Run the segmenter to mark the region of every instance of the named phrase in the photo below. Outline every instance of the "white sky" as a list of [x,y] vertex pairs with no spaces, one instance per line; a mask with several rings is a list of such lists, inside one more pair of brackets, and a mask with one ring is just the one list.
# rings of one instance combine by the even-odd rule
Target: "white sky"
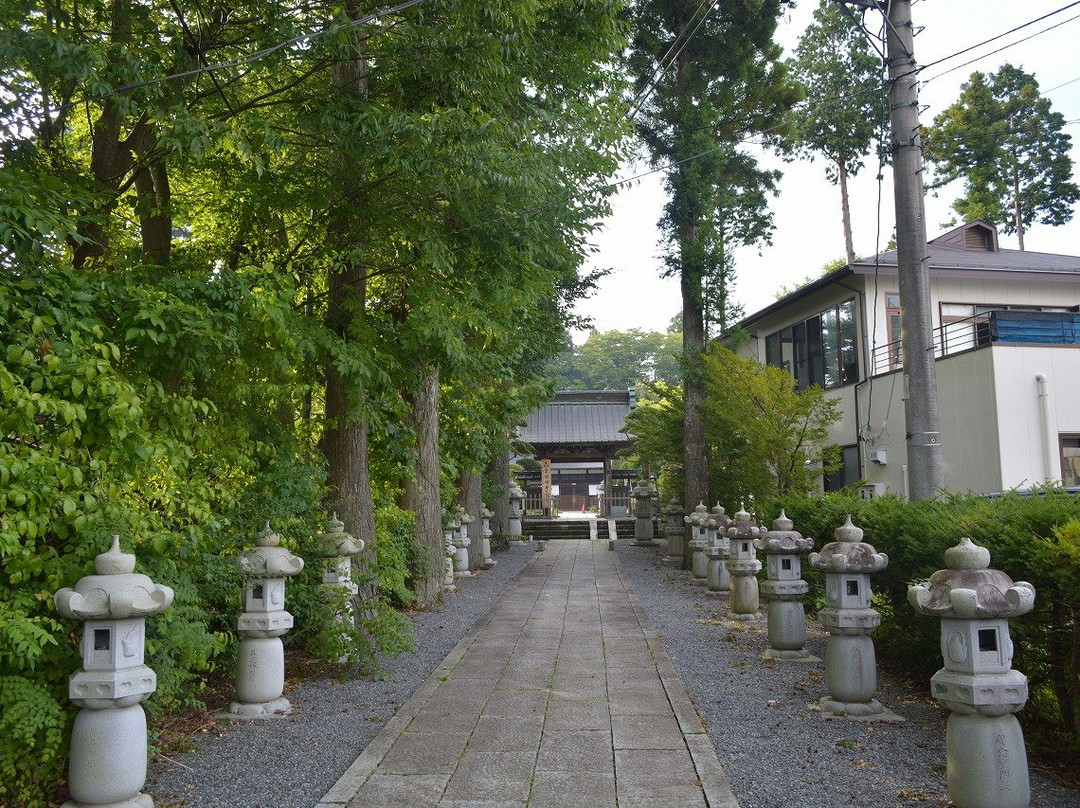
[[[613,268],[593,297],[578,304],[578,312],[591,317],[597,330],[664,330],[681,307],[677,278],[660,279],[659,219],[666,199],[658,173],[626,185],[612,201],[613,213],[593,239],[597,252],[589,266]],[[783,170],[779,197],[771,201],[775,225],[773,245],[737,250],[734,296],[749,315],[774,301],[780,288],[795,285],[808,275],[817,276],[825,264],[844,255],[838,188],[826,180],[823,161],[784,163],[757,150],[761,164]],[[1080,163],[1080,65],[1076,52],[1080,38],[1080,4],[1041,22],[923,72],[921,121],[926,124],[957,99],[960,87],[975,70],[991,74],[1006,61],[1034,74],[1053,108],[1071,122],[1065,130],[1073,139],[1074,179]],[[1072,0],[926,0],[912,4],[912,19],[916,27],[915,54],[918,64],[925,65],[1071,4]],[[873,255],[879,225],[876,162],[869,160],[850,185],[855,253]],[[1080,213],[1071,222],[1058,228],[1037,225],[1025,234],[1025,248],[1030,251],[1080,255]],[[944,231],[943,224],[955,215],[950,206],[960,192],[960,185],[926,197],[928,239]],[[780,24],[776,37],[790,55],[818,0],[803,0]],[[881,186],[880,227],[882,250],[892,235],[895,220],[891,171],[887,166]],[[625,168],[623,178],[648,172],[645,163]],[[867,28],[877,31],[881,15],[867,12]],[[1015,236],[1000,235],[1001,247],[1016,248]],[[1033,38],[991,55],[982,55],[1035,34]],[[976,58],[976,62],[936,78],[941,73]],[[579,333],[574,340],[581,342],[588,335]]]

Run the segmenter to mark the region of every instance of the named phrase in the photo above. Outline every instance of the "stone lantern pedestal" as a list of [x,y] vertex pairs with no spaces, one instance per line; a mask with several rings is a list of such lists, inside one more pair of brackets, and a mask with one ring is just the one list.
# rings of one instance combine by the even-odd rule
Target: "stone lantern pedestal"
[[69,678],[69,697],[80,709],[73,726],[70,749],[68,783],[73,800],[64,804],[66,808],[82,808],[86,806],[123,806],[127,808],[153,808],[153,798],[140,791],[145,783],[147,764],[147,738],[145,714],[140,704],[156,690],[156,674],[144,664],[145,636],[145,617],[167,610],[173,599],[173,589],[155,583],[147,576],[134,573],[135,556],[121,552],[117,535],[110,550],[97,556],[94,575],[84,577],[72,588],[63,588],[54,595],[54,605],[61,616],[85,622],[80,649],[84,666]]
[[724,508],[718,503],[711,510],[710,522],[707,531],[707,545],[705,552],[707,558],[706,577],[707,590],[718,595],[728,595],[730,591],[730,576],[726,564],[730,556],[730,540],[727,535],[727,531],[733,520],[726,516]]
[[526,496],[524,491],[514,482],[508,491],[509,503],[508,531],[510,535],[519,537],[523,535],[523,528],[522,521],[524,514],[524,504]]
[[445,559],[445,570],[442,591],[450,593],[456,592],[455,575],[455,556],[456,552],[455,537],[460,526],[458,519],[454,516],[446,515],[443,522]]
[[655,536],[653,518],[655,506],[655,502],[658,497],[658,492],[648,479],[643,479],[631,490],[631,495],[635,502],[634,512],[635,518],[635,545],[653,545]]
[[490,525],[490,519],[495,514],[482,504],[481,509],[481,556],[482,562],[481,566],[485,569],[489,569],[495,566],[497,562],[492,558],[491,543],[492,531]]
[[764,653],[765,658],[786,661],[821,661],[805,649],[807,632],[804,607],[802,599],[809,591],[809,585],[801,579],[801,554],[813,548],[813,540],[793,529],[793,523],[782,510],[779,518],[774,521],[771,530],[755,541],[756,547],[766,553],[768,579],[761,584],[761,590],[768,600],[768,638],[770,647]]
[[734,516],[734,524],[726,531],[730,542],[730,558],[725,562],[730,576],[729,603],[733,620],[750,621],[758,620],[761,616],[758,611],[760,604],[759,584],[756,576],[763,566],[756,556],[755,540],[761,532],[760,528],[752,523],[749,513],[742,508]]
[[705,550],[708,543],[707,532],[711,516],[703,502],[699,502],[692,513],[684,517],[684,523],[691,527],[691,538],[689,542],[689,549],[692,554],[691,563],[691,574],[695,580],[705,581],[707,574],[707,558]]
[[[345,532],[343,523],[335,513],[326,521],[325,532],[318,536],[318,544],[326,560],[322,582],[332,603],[336,606],[340,603],[340,609],[336,614],[336,619],[341,623],[352,622],[355,618],[355,599],[360,589],[352,579],[352,558],[364,550],[364,542]],[[342,657],[340,661],[345,662],[347,657]]]
[[284,609],[285,601],[286,579],[300,572],[305,562],[280,545],[280,536],[271,530],[268,524],[255,538],[256,545],[235,560],[247,579],[245,590],[245,611],[237,618],[237,628],[242,637],[238,651],[236,682],[236,699],[222,717],[246,720],[279,717],[288,713],[292,706],[284,696],[284,653],[281,638],[293,625],[293,616]]
[[454,569],[453,574],[455,578],[459,578],[471,576],[469,556],[469,548],[472,542],[468,534],[468,526],[475,520],[463,509],[459,508],[456,517],[458,527],[453,537],[453,543],[455,548],[453,560]]
[[946,734],[947,781],[951,800],[959,808],[1027,808],[1030,803],[1029,773],[1022,730],[1014,714],[1022,709],[1028,698],[1027,677],[1011,668],[1013,652],[1008,619],[1028,613],[1034,607],[1035,591],[1029,582],[1014,582],[1004,573],[990,568],[990,552],[963,537],[958,545],[944,552],[947,569],[933,573],[929,582],[908,588],[909,601],[917,612],[941,618],[941,649],[945,666],[931,678],[931,694],[950,710]]
[[352,580],[352,558],[362,552],[365,546],[364,542],[345,532],[343,523],[335,513],[326,521],[325,532],[319,535],[318,543],[327,561],[327,565],[321,582],[333,592],[337,589],[344,590],[350,596],[356,596],[359,588]]
[[819,622],[831,632],[826,647],[826,682],[828,695],[818,701],[821,711],[843,716],[898,721],[902,720],[873,698],[877,686],[875,649],[870,635],[880,623],[880,616],[871,606],[872,596],[870,574],[888,567],[888,557],[862,541],[863,531],[852,524],[849,516],[844,525],[834,531],[835,541],[825,545],[819,553],[810,553],[810,564],[825,573],[827,605],[818,615]]
[[673,496],[664,510],[665,522],[666,554],[663,561],[674,568],[681,568],[684,550],[685,534],[682,507]]

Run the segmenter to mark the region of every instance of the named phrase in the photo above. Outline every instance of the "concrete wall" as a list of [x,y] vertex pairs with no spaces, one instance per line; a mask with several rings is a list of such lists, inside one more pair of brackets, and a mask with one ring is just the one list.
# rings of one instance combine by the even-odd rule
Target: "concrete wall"
[[[1061,472],[1057,436],[1062,433],[1080,433],[1080,346],[997,345],[989,351],[975,352],[992,354],[996,392],[1001,464],[1003,470],[1001,488],[1027,487],[1046,482],[1045,463],[1049,452],[1053,479],[1060,479]],[[1042,420],[1035,377],[1041,372],[1048,378],[1050,421],[1050,447],[1046,446],[1042,430]]]

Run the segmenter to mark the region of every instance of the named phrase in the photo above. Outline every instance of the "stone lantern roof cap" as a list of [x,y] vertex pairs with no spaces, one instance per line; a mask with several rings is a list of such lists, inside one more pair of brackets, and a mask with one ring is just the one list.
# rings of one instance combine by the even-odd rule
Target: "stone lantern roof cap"
[[329,557],[352,556],[359,554],[364,548],[365,544],[363,540],[355,538],[344,530],[344,522],[338,518],[336,512],[327,519],[325,531],[317,537],[324,553]]
[[747,538],[758,535],[761,531],[759,527],[753,524],[751,514],[745,510],[744,504],[740,503],[740,509],[735,513],[733,522],[727,531],[729,537],[734,538]]
[[1035,597],[1034,587],[1028,582],[1014,582],[1006,573],[989,568],[990,554],[986,548],[973,543],[970,538],[964,537],[954,546],[944,552],[947,569],[936,571],[926,583],[909,587],[908,599],[914,609],[923,614],[938,617],[975,619],[984,618],[1006,618],[1026,614],[1033,609]]
[[711,518],[707,508],[702,501],[695,507],[693,513],[684,517],[685,523],[694,527],[706,527],[709,523]]
[[674,496],[671,498],[664,512],[669,515],[682,514],[683,510],[681,505]]
[[516,482],[513,482],[510,487],[508,493],[509,498],[514,499],[525,499],[526,495]]
[[810,553],[809,562],[813,567],[828,572],[872,573],[887,568],[889,561],[888,556],[884,553],[878,553],[873,546],[861,540],[864,533],[862,529],[854,525],[849,514],[844,524],[834,531],[834,541],[825,545],[819,553]]
[[494,512],[487,508],[486,504],[482,504],[480,514],[482,518],[486,518],[490,519],[494,516]]
[[270,528],[269,521],[264,528],[255,538],[256,546],[236,558],[236,563],[244,574],[250,577],[287,577],[297,574],[303,569],[304,561],[285,548],[279,546],[281,537]]
[[765,533],[763,537],[755,540],[755,546],[759,549],[771,554],[777,554],[784,553],[788,554],[806,552],[813,548],[814,542],[812,538],[805,537],[799,532],[794,530],[793,521],[788,518],[783,509],[780,515],[772,524],[772,529]]
[[54,605],[64,617],[81,620],[98,619],[119,619],[148,616],[162,612],[170,606],[174,596],[173,590],[167,586],[156,584],[146,575],[134,573],[135,556],[121,551],[118,536],[113,536],[111,549],[95,558],[95,575],[84,576],[73,588],[63,588],[54,595]]

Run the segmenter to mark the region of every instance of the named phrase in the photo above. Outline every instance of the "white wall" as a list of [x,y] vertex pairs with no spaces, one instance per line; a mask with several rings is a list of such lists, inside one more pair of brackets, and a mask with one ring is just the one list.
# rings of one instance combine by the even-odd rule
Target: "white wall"
[[1027,487],[1045,482],[1044,464],[1047,452],[1043,438],[1036,375],[1042,372],[1048,379],[1051,443],[1051,463],[1055,478],[1060,479],[1060,461],[1058,457],[1058,434],[1063,433],[1080,433],[1080,346],[1064,346],[998,345],[987,351],[975,352],[992,354],[994,364],[993,373],[996,380],[996,406],[998,413],[1002,472],[1002,488]]

